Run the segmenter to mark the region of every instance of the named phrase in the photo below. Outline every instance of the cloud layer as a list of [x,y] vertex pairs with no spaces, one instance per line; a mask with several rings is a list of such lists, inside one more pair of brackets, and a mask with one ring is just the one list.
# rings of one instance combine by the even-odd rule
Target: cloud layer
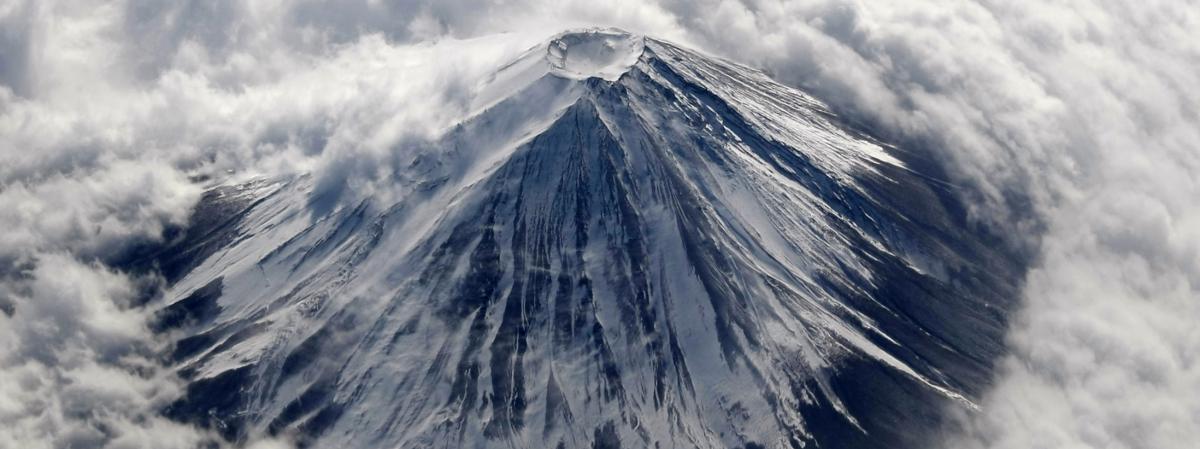
[[238,179],[303,172],[315,173],[326,187],[371,196],[374,179],[385,177],[401,141],[427,138],[461,118],[476,78],[532,43],[518,35],[503,39],[392,43],[381,33],[360,35],[344,42],[273,25],[275,11],[254,10],[251,5],[169,5],[156,3],[10,2],[0,7],[2,63],[0,98],[0,278],[0,448],[82,447],[193,448],[210,436],[158,417],[156,412],[178,395],[179,382],[155,363],[162,349],[145,324],[150,312],[135,306],[160,280],[118,272],[107,266],[135,243],[157,240],[166,226],[184,224],[204,187],[195,179]]
[[1200,6],[1193,1],[1066,0],[1053,2],[976,0],[873,2],[839,0],[481,1],[115,1],[0,2],[0,308],[0,425],[0,447],[58,447],[69,441],[116,447],[186,447],[204,437],[154,417],[153,411],[178,387],[147,358],[155,349],[144,327],[144,312],[131,306],[146,280],[113,271],[102,263],[135,241],[155,238],[165,225],[182,223],[201,190],[194,176],[238,177],[312,171],[327,188],[373,195],[396,153],[462,118],[478,77],[533,42],[571,25],[612,25],[689,44],[763,68],[787,83],[803,87],[894,140],[937,151],[979,223],[1001,231],[1036,257],[1009,340],[1013,350],[979,416],[964,417],[960,434],[945,436],[947,448],[1079,447],[1184,448],[1200,436],[1200,220],[1200,30]]

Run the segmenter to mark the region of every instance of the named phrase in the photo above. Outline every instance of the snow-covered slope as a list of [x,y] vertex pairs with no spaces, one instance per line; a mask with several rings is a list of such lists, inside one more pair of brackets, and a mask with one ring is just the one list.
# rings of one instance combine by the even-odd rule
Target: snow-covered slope
[[271,433],[322,447],[854,447],[918,446],[949,409],[968,410],[987,381],[990,361],[999,352],[1010,261],[967,233],[952,200],[931,177],[930,162],[904,156],[844,124],[813,97],[776,83],[755,70],[618,30],[584,30],[561,34],[504,67],[476,91],[473,116],[428,146],[404,151],[384,195],[368,197],[318,190],[309,174],[218,188],[207,196],[192,227],[155,257],[174,283],[157,325],[179,339],[171,358],[190,385],[167,414],[216,429],[232,440]]

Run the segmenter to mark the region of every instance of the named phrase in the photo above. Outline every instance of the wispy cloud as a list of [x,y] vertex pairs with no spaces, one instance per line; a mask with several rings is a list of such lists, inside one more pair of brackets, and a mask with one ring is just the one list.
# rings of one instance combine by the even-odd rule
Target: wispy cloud
[[946,437],[946,446],[991,448],[1072,447],[1186,448],[1200,439],[1200,335],[1193,324],[1200,320],[1200,142],[1200,63],[1200,8],[1188,2],[937,2],[717,2],[730,14],[714,15],[703,9],[681,22],[709,48],[750,58],[791,82],[811,88],[829,100],[904,139],[930,145],[948,160],[957,182],[973,187],[974,217],[1004,230],[1034,251],[1036,264],[1025,280],[1022,307],[1013,321],[1010,338],[1011,355],[1002,362],[996,387],[985,398],[981,415],[965,418],[963,433]]
[[343,41],[297,31],[280,22],[292,10],[234,3],[177,5],[156,3],[12,2],[0,7],[0,23],[23,24],[0,40],[4,59],[0,93],[0,309],[0,447],[194,447],[208,435],[158,417],[158,411],[178,394],[179,382],[155,362],[162,349],[145,324],[149,313],[134,304],[158,281],[119,272],[105,266],[133,244],[158,239],[167,225],[183,225],[204,187],[192,181],[200,176],[235,179],[311,171],[324,186],[372,196],[375,179],[387,177],[400,142],[429,137],[462,118],[479,77],[533,43],[518,33],[505,38],[401,43],[388,41],[385,33],[364,33]]
[[978,222],[1001,229],[1036,256],[1010,336],[1011,351],[979,416],[964,418],[962,434],[947,436],[947,447],[1184,447],[1200,438],[1200,252],[1200,37],[1200,7],[1191,2],[910,0],[902,2],[730,0],[688,1],[443,1],[279,2],[0,1],[0,308],[0,421],[0,447],[54,447],[72,441],[117,447],[183,447],[200,438],[152,415],[176,386],[147,356],[155,350],[142,322],[144,313],[128,306],[141,281],[111,270],[102,262],[134,241],[155,238],[165,225],[184,222],[201,189],[188,178],[202,173],[234,177],[312,171],[328,186],[370,195],[404,141],[429,137],[462,117],[476,78],[543,36],[576,25],[614,25],[691,44],[766,69],[786,82],[801,86],[898,141],[929,147],[945,160]]

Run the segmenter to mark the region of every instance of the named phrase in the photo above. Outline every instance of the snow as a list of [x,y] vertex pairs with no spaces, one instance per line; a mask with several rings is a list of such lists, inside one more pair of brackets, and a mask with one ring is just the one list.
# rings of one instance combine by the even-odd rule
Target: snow
[[539,85],[554,85],[554,80],[578,81],[595,78],[611,82],[618,79],[638,62],[645,49],[645,38],[618,29],[604,28],[589,28],[564,32],[526,51],[510,63],[500,68],[477,87],[472,100],[472,111],[477,115],[506,99],[524,96],[525,92]]
[[615,81],[637,63],[645,47],[644,37],[613,29],[589,29],[564,33],[551,40],[547,48],[546,58],[555,74],[573,79],[600,78],[609,81]]
[[[345,204],[318,217],[307,207],[313,177],[276,182],[237,222],[238,239],[210,257],[174,288],[177,298],[219,277],[226,281],[219,318],[194,332],[210,332],[229,344],[184,361],[203,379],[253,363],[257,381],[253,403],[240,404],[260,432],[319,380],[329,380],[332,391],[306,414],[327,403],[345,409],[335,428],[321,436],[320,447],[517,447],[589,447],[605,422],[634,423],[616,431],[635,446],[741,447],[750,441],[779,447],[788,435],[807,435],[800,410],[768,404],[810,404],[821,395],[852,424],[866,423],[850,413],[827,382],[843,359],[862,356],[952,401],[967,401],[903,350],[904,338],[871,321],[880,318],[845,296],[870,290],[878,257],[895,257],[887,240],[869,230],[887,217],[865,199],[863,182],[900,182],[870,177],[881,164],[902,165],[882,146],[841,129],[818,101],[749,69],[618,30],[586,29],[559,34],[499,69],[474,91],[473,115],[413,158],[419,165],[396,162],[388,196]],[[553,376],[571,418],[550,429],[549,379]],[[230,336],[252,325],[265,330],[239,342]],[[289,359],[312,361],[289,374],[278,373]],[[301,428],[299,416],[279,425]],[[316,347],[304,344],[322,331]],[[525,421],[502,422],[507,413]],[[886,304],[868,304],[891,315]]]

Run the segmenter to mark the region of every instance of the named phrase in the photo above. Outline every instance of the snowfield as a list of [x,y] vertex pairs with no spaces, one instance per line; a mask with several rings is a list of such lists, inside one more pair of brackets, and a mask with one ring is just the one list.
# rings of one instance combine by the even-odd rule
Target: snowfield
[[211,191],[194,220],[204,221],[161,252],[179,272],[159,319],[163,330],[178,339],[170,359],[189,383],[187,395],[166,410],[169,416],[217,430],[229,440],[276,434],[316,447],[544,447],[549,448],[922,447],[925,429],[938,429],[952,409],[971,414],[1000,352],[1015,262],[963,226],[963,213],[923,160],[899,153],[834,115],[814,97],[777,83],[758,71],[654,39],[611,29],[588,29],[558,34],[497,71],[473,91],[471,118],[420,148],[402,153],[383,195],[367,197],[318,191],[312,175],[267,179]]

